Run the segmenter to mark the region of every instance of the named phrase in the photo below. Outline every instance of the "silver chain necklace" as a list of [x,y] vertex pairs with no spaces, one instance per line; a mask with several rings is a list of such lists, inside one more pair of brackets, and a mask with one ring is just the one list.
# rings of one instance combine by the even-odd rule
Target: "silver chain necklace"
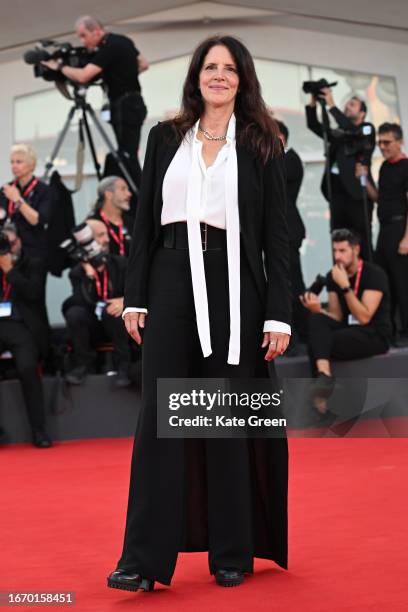
[[202,132],[205,138],[212,141],[221,141],[226,140],[226,134],[222,136],[215,136],[211,135],[208,131],[204,129],[199,125],[198,128],[200,132]]

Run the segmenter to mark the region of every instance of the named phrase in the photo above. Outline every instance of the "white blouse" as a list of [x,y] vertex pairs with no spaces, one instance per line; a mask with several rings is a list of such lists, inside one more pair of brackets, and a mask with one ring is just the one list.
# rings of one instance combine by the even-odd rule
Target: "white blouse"
[[[161,218],[161,225],[177,222],[187,222],[190,261],[193,283],[193,291],[199,337],[204,357],[208,356],[212,353],[209,323],[208,306],[200,228],[200,221],[221,229],[226,229],[229,285],[230,321],[230,340],[227,363],[235,365],[239,364],[240,350],[240,233],[238,203],[238,187],[237,162],[235,144],[236,115],[232,114],[228,125],[226,144],[220,149],[213,164],[207,168],[202,156],[202,142],[197,137],[199,120],[183,140],[168,168],[163,181],[162,192],[163,204]],[[292,330],[288,324],[268,319],[264,324],[263,332],[275,331],[290,334]],[[127,307],[124,311],[122,317],[128,312],[147,312],[145,308]]]

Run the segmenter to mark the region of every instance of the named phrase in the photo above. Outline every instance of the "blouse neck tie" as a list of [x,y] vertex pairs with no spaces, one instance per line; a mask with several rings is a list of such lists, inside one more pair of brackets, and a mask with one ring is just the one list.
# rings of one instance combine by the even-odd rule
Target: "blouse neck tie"
[[[235,142],[235,126],[236,122],[234,114],[230,118],[227,134],[227,155],[225,167],[225,197],[227,252],[229,288],[230,324],[230,336],[227,363],[238,366],[240,357],[240,228],[238,202],[238,181],[237,160]],[[192,157],[187,187],[186,208],[189,253],[197,326],[201,346],[204,357],[208,357],[212,352],[209,320],[208,303],[201,235],[200,224],[200,205],[202,189],[202,171],[200,166],[201,142],[196,138],[199,120],[192,130]]]

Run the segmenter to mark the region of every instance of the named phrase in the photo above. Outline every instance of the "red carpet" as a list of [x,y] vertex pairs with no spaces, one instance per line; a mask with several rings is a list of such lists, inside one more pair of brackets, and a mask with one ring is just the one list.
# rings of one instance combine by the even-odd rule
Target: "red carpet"
[[[58,443],[53,449],[39,450],[27,445],[4,447],[0,449],[1,517],[1,566],[0,591],[76,591],[76,606],[46,606],[46,610],[108,611],[119,612],[140,609],[184,612],[200,606],[208,611],[217,610],[336,611],[346,610],[394,612],[408,610],[407,576],[408,564],[408,524],[407,519],[408,439],[290,439],[291,459],[290,504],[290,569],[287,573],[270,562],[260,560],[255,563],[256,572],[241,587],[225,589],[215,586],[208,572],[206,553],[181,554],[171,588],[161,586],[152,593],[130,593],[105,588],[105,577],[113,569],[121,551],[127,497],[129,466],[132,442],[129,438]],[[40,610],[40,606],[27,606],[21,609]]]

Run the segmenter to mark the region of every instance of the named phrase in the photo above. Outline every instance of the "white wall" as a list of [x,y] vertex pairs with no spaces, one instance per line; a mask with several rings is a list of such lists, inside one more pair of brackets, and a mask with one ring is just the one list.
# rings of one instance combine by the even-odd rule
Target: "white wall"
[[[248,46],[255,56],[270,59],[328,67],[394,76],[397,81],[403,127],[408,125],[408,82],[406,68],[408,57],[408,45],[404,45],[386,42],[300,30],[253,25],[236,27],[224,27],[223,31],[240,37]],[[13,137],[13,98],[19,95],[31,93],[50,87],[50,83],[46,83],[41,79],[34,79],[31,68],[20,61],[0,64],[0,134],[2,134],[0,152],[0,183],[9,178],[8,153]],[[136,44],[151,62],[190,53],[199,40],[215,31],[210,27],[187,29],[181,28],[150,31],[141,33],[134,37]]]

